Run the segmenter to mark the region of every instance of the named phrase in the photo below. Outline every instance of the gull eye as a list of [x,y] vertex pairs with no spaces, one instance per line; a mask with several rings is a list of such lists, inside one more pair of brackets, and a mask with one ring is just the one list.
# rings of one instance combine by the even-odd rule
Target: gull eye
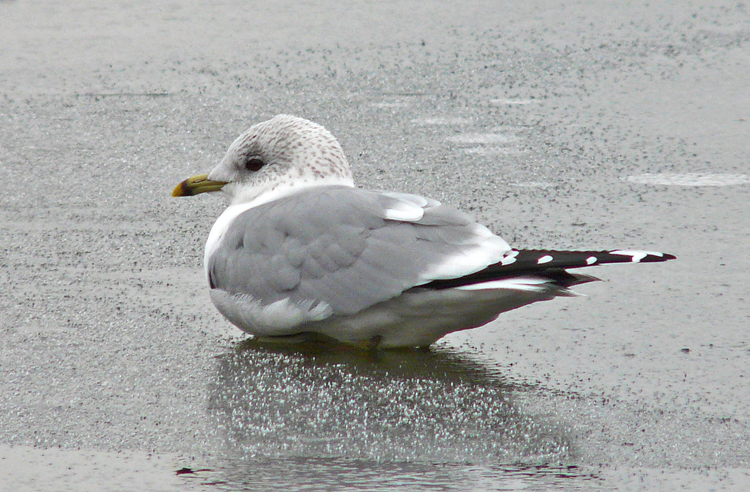
[[245,168],[249,171],[255,172],[260,170],[265,164],[260,158],[250,158],[245,164]]

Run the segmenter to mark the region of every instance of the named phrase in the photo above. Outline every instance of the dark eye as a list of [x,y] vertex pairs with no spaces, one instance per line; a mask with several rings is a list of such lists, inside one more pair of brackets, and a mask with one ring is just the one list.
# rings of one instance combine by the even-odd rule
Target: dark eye
[[245,167],[246,169],[253,172],[259,171],[265,164],[260,158],[251,158],[246,162]]

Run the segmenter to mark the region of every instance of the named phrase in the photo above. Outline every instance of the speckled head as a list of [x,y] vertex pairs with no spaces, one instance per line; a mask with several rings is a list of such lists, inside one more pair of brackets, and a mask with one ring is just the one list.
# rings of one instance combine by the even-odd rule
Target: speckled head
[[230,197],[233,204],[249,202],[256,204],[264,203],[312,186],[331,185],[354,186],[350,169],[342,149],[335,137],[322,126],[302,118],[289,115],[278,115],[270,120],[254,125],[234,141],[220,164],[212,170],[208,177],[211,181],[224,181],[229,183],[222,188]]

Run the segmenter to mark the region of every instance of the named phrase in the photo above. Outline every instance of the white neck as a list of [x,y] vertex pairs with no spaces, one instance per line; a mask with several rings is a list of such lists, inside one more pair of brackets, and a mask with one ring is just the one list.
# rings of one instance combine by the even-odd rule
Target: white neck
[[313,187],[328,186],[342,186],[355,187],[352,178],[343,178],[330,176],[322,180],[313,180],[309,181],[303,180],[277,182],[272,186],[267,183],[257,186],[243,186],[239,184],[231,183],[225,186],[223,190],[230,196],[230,201],[231,205],[236,205],[245,204],[249,205],[246,210],[299,192]]

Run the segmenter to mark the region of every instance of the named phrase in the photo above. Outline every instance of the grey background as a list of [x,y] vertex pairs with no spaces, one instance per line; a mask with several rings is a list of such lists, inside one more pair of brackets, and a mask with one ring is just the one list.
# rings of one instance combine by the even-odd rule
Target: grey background
[[[0,169],[6,181],[0,200],[0,471],[4,490],[318,489],[443,487],[448,490],[718,488],[744,490],[748,487],[750,320],[748,162],[750,16],[742,2],[530,2],[335,2],[112,3],[0,1]],[[322,350],[288,351],[238,345],[244,336],[214,312],[202,276],[202,248],[209,230],[224,205],[216,196],[176,200],[168,195],[180,179],[212,169],[233,139],[252,124],[284,111],[323,123],[340,139],[360,186],[424,194],[462,208],[519,248],[640,248],[673,252],[679,260],[665,264],[598,268],[591,273],[608,280],[578,288],[589,297],[554,301],[507,314],[486,327],[449,336],[429,353],[360,354]],[[736,184],[725,186],[652,186],[627,179],[644,174],[701,173]],[[176,478],[174,471],[183,466],[209,470]]]

